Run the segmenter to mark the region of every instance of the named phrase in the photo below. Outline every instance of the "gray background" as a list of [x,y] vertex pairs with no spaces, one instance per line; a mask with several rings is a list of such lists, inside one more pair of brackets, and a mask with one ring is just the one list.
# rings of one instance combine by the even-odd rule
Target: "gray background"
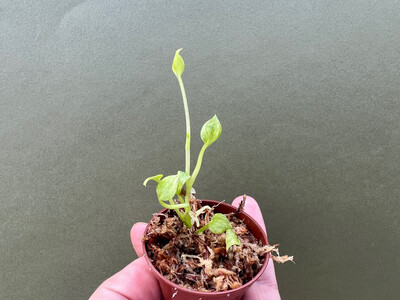
[[198,197],[229,201],[244,192],[258,199],[264,213],[271,243],[281,243],[281,252],[295,255],[297,263],[275,266],[283,299],[398,299],[399,258],[400,134],[400,5],[398,1],[203,1],[199,3],[188,1],[1,1],[0,6],[0,169],[1,299],[87,299],[100,283],[135,259],[128,232],[134,222],[146,221],[160,208],[156,200],[154,187],[143,188],[142,179],[158,173],[171,174],[184,167],[184,113],[178,84],[170,68],[174,51],[181,47],[187,65],[184,80],[188,94],[193,136],[192,151],[193,163],[201,146],[199,131],[204,122],[217,113],[223,127],[222,137],[207,151],[196,187]]

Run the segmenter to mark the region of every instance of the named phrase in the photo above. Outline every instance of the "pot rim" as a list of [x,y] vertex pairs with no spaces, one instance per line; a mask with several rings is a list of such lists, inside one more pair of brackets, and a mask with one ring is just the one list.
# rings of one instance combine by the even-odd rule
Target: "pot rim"
[[[265,254],[265,260],[261,268],[257,274],[250,281],[238,288],[230,290],[219,292],[203,292],[195,290],[189,289],[174,283],[163,276],[154,266],[150,260],[147,254],[147,250],[144,241],[142,241],[142,250],[144,254],[143,256],[147,262],[151,269],[155,274],[158,279],[168,283],[176,291],[182,291],[196,295],[201,296],[199,297],[210,295],[222,295],[220,296],[231,294],[235,292],[240,290],[249,288],[264,272],[269,262],[270,258],[270,253]],[[261,227],[256,220],[253,219],[250,215],[243,211],[240,212],[242,219],[244,217],[249,219],[256,224],[264,239],[269,244],[268,238],[266,232]],[[204,199],[196,199],[196,200],[208,202],[207,204],[216,205],[225,205],[237,209],[237,208],[227,203],[220,201]],[[165,208],[153,215],[152,219],[157,216],[164,213],[169,210]],[[151,219],[147,224],[147,225],[144,231],[146,235]]]

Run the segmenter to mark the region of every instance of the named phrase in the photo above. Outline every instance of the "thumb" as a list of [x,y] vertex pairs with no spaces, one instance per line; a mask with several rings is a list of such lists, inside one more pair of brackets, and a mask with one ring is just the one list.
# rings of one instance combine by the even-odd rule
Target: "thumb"
[[141,222],[137,222],[139,223],[135,223],[132,228],[130,233],[131,239],[132,244],[136,253],[138,256],[139,257],[143,256],[142,245],[142,238],[144,234],[145,229],[147,225],[148,224]]
[[149,269],[147,263],[142,256],[131,263],[122,270],[106,280],[101,284],[89,299],[90,300],[117,300],[138,299],[157,300],[161,299],[161,294],[157,280]]

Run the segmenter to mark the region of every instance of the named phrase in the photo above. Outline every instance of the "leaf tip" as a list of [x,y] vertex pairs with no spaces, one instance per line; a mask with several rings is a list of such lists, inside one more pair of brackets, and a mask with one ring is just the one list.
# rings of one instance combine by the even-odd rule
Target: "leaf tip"
[[146,188],[148,182],[151,180],[153,180],[157,182],[158,184],[163,176],[162,174],[159,174],[151,177],[148,177],[143,183],[143,184]]
[[174,74],[178,77],[181,76],[184,71],[185,66],[183,58],[180,55],[180,53],[183,48],[179,48],[181,49],[176,50],[172,65],[172,70]]

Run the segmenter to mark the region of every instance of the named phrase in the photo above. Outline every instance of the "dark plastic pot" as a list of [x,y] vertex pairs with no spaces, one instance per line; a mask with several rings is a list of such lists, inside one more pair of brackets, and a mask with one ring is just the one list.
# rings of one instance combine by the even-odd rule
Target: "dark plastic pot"
[[[164,298],[166,300],[215,300],[219,299],[236,300],[240,300],[249,288],[261,275],[265,270],[269,260],[269,253],[267,254],[263,265],[258,274],[249,282],[239,288],[222,292],[201,292],[188,289],[173,283],[165,278],[153,265],[147,255],[145,243],[142,243],[143,252],[146,260],[158,281]],[[262,241],[263,245],[269,244],[266,234],[256,221],[246,213],[242,212],[238,216],[248,227],[248,228],[255,238]],[[219,204],[215,209],[215,212],[227,214],[234,212],[238,209],[231,205],[212,200],[201,200],[204,206],[205,205],[213,206]],[[160,213],[166,213],[167,209],[163,209]],[[149,226],[149,225],[144,229],[146,234]]]

